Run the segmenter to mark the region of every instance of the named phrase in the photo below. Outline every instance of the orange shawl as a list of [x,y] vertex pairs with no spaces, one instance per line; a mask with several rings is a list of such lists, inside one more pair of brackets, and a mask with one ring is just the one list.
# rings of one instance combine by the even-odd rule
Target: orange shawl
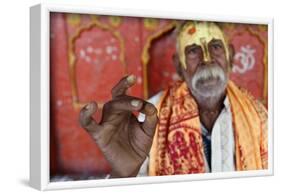
[[[149,175],[165,175],[180,174],[203,173],[205,172],[203,145],[201,134],[201,129],[197,105],[190,93],[185,83],[177,83],[176,85],[166,90],[162,96],[158,108],[159,123],[156,130],[150,154],[149,169]],[[265,108],[245,91],[240,90],[233,82],[229,81],[227,88],[227,95],[229,99],[232,114],[232,118],[235,140],[235,148],[236,170],[249,170],[266,169],[268,160],[267,153],[267,112]]]

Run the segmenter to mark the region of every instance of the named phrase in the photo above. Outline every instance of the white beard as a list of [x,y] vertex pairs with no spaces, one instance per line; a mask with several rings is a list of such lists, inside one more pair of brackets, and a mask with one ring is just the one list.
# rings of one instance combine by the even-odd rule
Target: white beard
[[228,77],[220,66],[216,65],[206,65],[201,68],[197,70],[197,71],[194,75],[191,80],[191,91],[193,95],[198,101],[206,103],[211,106],[215,104],[221,98],[225,91],[228,79]]

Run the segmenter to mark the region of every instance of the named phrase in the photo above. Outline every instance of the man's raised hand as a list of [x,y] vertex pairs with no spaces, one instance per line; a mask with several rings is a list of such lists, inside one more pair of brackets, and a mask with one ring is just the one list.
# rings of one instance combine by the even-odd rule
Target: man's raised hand
[[[127,89],[134,85],[136,80],[135,76],[131,75],[121,79],[112,90],[112,100],[106,103],[103,108],[101,121],[98,124],[91,116],[97,111],[97,104],[93,102],[85,106],[80,113],[80,123],[83,128],[86,129],[96,142],[111,166],[111,177],[129,177],[136,176],[142,164],[148,155],[151,147],[154,134],[157,122],[157,109],[151,104],[141,99],[126,95]],[[146,115],[144,122],[139,122],[133,113],[133,112],[140,112]]]

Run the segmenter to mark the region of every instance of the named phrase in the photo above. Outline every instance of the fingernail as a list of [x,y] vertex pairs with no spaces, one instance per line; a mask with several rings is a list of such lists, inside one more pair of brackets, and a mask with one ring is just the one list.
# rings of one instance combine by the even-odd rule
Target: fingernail
[[93,105],[91,104],[87,104],[86,107],[87,111],[88,110],[92,109]]
[[131,103],[132,106],[137,107],[140,105],[140,101],[138,100],[132,100]]
[[135,82],[136,78],[135,75],[131,75],[127,77],[127,80],[130,84]]

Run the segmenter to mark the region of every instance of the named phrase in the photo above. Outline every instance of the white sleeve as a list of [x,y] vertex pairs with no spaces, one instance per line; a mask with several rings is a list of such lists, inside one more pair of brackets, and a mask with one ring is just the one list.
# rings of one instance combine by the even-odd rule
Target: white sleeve
[[[164,91],[160,91],[160,92],[153,96],[149,99],[147,101],[154,105],[155,107],[157,104],[160,100],[161,96],[163,92]],[[140,113],[138,117],[138,121],[143,122],[145,119],[145,115],[141,113]]]
[[[144,176],[148,176],[148,172],[149,160],[149,156],[148,156],[143,163],[138,173],[137,177]],[[147,101],[151,103],[156,106],[160,100],[161,94],[162,96],[163,91],[161,91],[149,99]],[[140,113],[138,117],[138,121],[143,122],[145,119],[145,115],[141,113]]]

